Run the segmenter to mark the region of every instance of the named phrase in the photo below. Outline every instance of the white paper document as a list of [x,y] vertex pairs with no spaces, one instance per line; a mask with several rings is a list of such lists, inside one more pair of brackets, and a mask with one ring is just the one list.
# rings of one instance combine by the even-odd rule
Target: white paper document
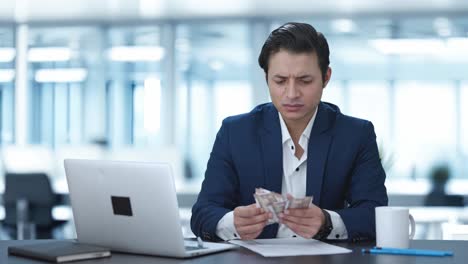
[[328,244],[314,239],[294,238],[277,238],[273,239],[260,239],[244,241],[242,240],[231,240],[230,243],[244,247],[257,253],[265,257],[299,256],[306,255],[323,255],[336,254],[351,253],[352,250]]

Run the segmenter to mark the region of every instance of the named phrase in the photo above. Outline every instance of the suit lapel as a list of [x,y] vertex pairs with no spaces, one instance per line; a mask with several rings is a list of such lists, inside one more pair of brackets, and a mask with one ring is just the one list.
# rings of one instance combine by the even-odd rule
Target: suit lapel
[[278,113],[274,106],[270,105],[263,117],[263,129],[260,130],[260,136],[263,154],[264,176],[264,180],[265,188],[271,191],[281,193],[282,182],[283,166],[282,155],[281,130]]
[[[281,130],[278,113],[275,107],[271,103],[260,121],[261,125],[259,131],[259,135],[261,143],[264,172],[264,188],[273,192],[281,193],[282,184],[283,166],[282,153]],[[259,238],[272,238],[276,237],[278,230],[278,224],[273,224],[265,227]]]
[[313,199],[314,204],[320,205],[321,190],[322,186],[329,148],[332,138],[331,132],[327,132],[331,122],[331,116],[325,105],[320,103],[315,121],[310,135],[308,148],[307,165],[307,174],[306,195],[315,197]]

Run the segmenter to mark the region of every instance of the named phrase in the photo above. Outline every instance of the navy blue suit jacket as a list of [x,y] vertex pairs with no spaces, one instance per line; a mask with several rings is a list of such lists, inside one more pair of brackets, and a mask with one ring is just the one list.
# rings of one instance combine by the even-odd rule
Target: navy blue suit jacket
[[[327,103],[321,102],[310,134],[307,159],[307,176],[306,196],[314,196],[313,203],[323,209],[333,210],[340,215],[347,229],[349,239],[353,241],[375,238],[375,207],[387,205],[388,201],[385,185],[385,174],[380,161],[373,124],[367,121],[343,115],[337,106]],[[249,205],[255,202],[253,195],[255,188],[261,187],[281,194],[283,170],[281,129],[277,109],[270,103],[258,106],[249,113],[226,118],[217,135],[210,157],[201,190],[197,201],[192,209],[191,227],[194,234],[206,240],[219,240],[216,234],[217,223],[224,215],[238,206]],[[258,238],[276,238],[278,224],[266,226]]]

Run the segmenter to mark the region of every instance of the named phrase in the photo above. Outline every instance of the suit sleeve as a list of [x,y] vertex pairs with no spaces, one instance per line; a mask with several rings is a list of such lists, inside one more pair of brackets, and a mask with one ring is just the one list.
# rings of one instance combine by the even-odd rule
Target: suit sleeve
[[388,199],[386,189],[384,184],[386,175],[381,163],[376,142],[376,137],[372,123],[366,122],[363,127],[362,139],[352,171],[346,195],[346,201],[349,206],[344,209],[336,211],[341,217],[346,227],[348,234],[348,239],[352,241],[357,241],[371,239],[375,239],[375,207],[388,205]]
[[204,180],[197,200],[192,209],[191,228],[194,234],[205,240],[218,241],[221,239],[216,235],[217,224],[225,214],[233,210],[238,203],[239,198],[238,175],[233,164],[230,145],[229,122],[225,119],[218,133],[208,162]]

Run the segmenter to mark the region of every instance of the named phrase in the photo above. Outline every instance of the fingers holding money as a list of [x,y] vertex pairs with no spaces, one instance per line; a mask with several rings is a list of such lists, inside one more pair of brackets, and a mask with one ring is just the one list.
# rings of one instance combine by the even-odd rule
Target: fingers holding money
[[235,208],[234,213],[235,216],[244,217],[250,217],[261,214],[263,212],[262,208],[258,208],[255,203],[247,206],[240,206]]
[[242,240],[243,239],[248,240],[257,238],[263,230],[263,229],[266,225],[266,221],[252,225],[242,226],[236,229]]
[[282,223],[284,223],[290,229],[295,233],[300,236],[307,239],[311,238],[315,235],[316,235],[320,228],[320,225],[315,224],[313,225],[305,225],[290,221],[286,220],[283,220]]
[[271,213],[262,213],[254,216],[250,216],[246,217],[242,216],[234,217],[234,224],[237,226],[244,226],[256,224],[265,222],[271,217]]
[[283,195],[261,188],[257,188],[254,194],[255,202],[266,212],[270,212],[271,216],[269,219],[267,224],[270,224],[280,222],[279,215],[288,210],[289,209],[304,209],[314,207],[312,203],[313,197],[309,196],[300,198],[296,198],[289,194]]
[[287,226],[294,232],[299,235],[305,238],[310,238],[314,236],[318,231],[324,222],[324,217],[323,213],[319,207],[313,205],[309,208],[297,209],[291,209],[287,210],[282,214],[280,214],[280,221]]
[[254,239],[260,234],[267,223],[268,219],[271,218],[271,213],[266,212],[262,209],[256,207],[256,203],[248,206],[240,206],[234,209],[234,225],[238,233],[242,239]]

